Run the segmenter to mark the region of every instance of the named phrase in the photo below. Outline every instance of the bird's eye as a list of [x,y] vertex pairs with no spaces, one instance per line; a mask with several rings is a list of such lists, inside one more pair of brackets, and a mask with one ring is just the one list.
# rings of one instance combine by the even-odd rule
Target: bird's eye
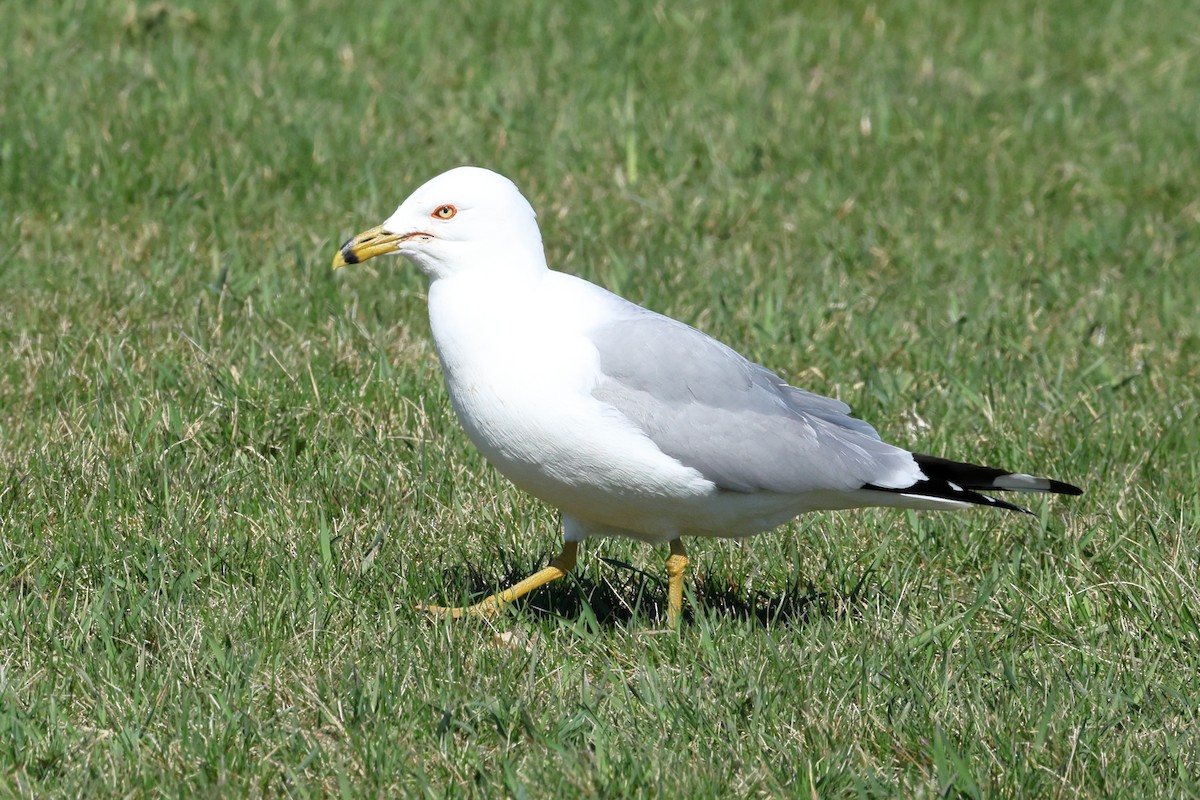
[[448,220],[452,218],[457,214],[457,210],[455,206],[447,204],[439,206],[433,211],[432,216],[438,219],[444,220]]

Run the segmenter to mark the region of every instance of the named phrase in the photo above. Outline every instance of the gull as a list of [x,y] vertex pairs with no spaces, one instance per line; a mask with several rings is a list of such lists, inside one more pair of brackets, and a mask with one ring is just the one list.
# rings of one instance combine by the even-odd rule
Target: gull
[[544,570],[467,607],[425,606],[434,615],[492,617],[517,598],[573,570],[580,542],[595,537],[628,537],[654,545],[668,544],[668,622],[678,625],[687,560],[683,537],[744,538],[779,526],[806,512],[880,506],[946,511],[980,505],[1026,512],[1022,507],[979,493],[984,490],[1081,494],[1082,489],[1060,481],[916,453],[883,441],[873,426],[852,416],[846,403],[796,387],[695,328],[632,303],[592,283],[548,267],[534,209],[510,179],[484,168],[463,166],[434,177],[411,194],[384,223],[349,239],[333,257],[334,269],[386,254],[403,255],[427,276],[430,327],[453,408],[469,439],[510,482],[561,511],[564,547]]

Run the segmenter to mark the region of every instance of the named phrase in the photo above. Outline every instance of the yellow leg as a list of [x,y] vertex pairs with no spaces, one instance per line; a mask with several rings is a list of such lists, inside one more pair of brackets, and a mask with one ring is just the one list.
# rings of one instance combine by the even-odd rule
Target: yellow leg
[[670,541],[670,555],[666,562],[668,578],[668,624],[673,628],[678,628],[682,605],[682,599],[683,581],[688,561],[681,538]]
[[462,607],[420,606],[418,608],[436,616],[446,616],[456,619],[469,615],[492,618],[498,615],[505,605],[552,581],[562,578],[576,566],[578,542],[566,542],[560,554],[553,559],[547,567],[503,591],[490,596],[472,606]]

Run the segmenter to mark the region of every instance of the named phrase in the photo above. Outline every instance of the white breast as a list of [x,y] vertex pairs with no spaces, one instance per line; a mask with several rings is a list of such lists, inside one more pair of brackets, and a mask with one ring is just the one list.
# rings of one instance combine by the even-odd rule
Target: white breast
[[715,487],[699,473],[664,454],[622,415],[590,396],[599,374],[599,357],[585,333],[603,313],[608,297],[605,293],[590,294],[591,285],[554,272],[514,281],[511,275],[499,280],[446,278],[431,283],[429,298],[431,327],[455,411],[470,438],[485,456],[514,484],[575,517],[633,529],[671,527],[670,520],[661,520],[664,500],[688,501],[715,492]]

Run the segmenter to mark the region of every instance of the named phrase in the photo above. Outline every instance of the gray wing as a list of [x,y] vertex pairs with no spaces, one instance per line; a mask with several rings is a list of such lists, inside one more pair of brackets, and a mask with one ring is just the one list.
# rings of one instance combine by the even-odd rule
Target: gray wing
[[720,342],[680,322],[629,304],[617,318],[596,328],[590,336],[599,354],[602,376],[592,395],[616,408],[639,427],[664,452],[696,470],[723,489],[742,492],[767,491],[795,494],[815,490],[853,491],[867,484],[889,488],[905,488],[922,476],[909,452],[882,442],[872,426],[849,415],[850,408],[842,402],[790,386],[771,371],[748,360]]

